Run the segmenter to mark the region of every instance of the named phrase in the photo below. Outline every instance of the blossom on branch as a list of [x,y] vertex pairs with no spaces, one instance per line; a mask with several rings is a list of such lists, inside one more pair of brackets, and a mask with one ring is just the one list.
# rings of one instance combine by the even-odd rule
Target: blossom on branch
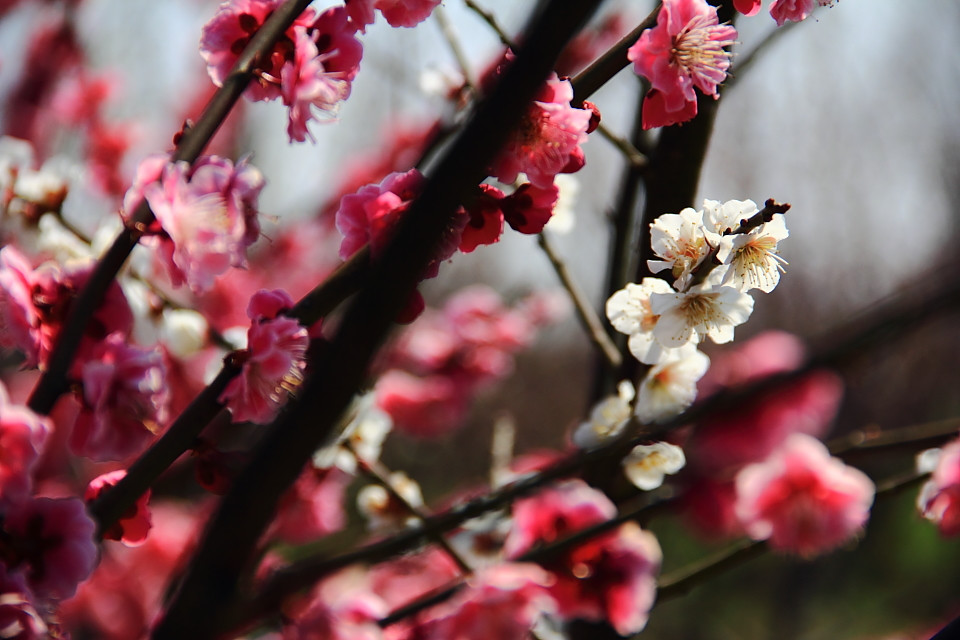
[[379,10],[387,21],[393,27],[413,27],[428,18],[441,0],[345,0],[346,8],[351,20],[359,30],[363,31],[366,26],[373,23],[375,17],[374,10]]
[[810,557],[832,550],[855,537],[862,529],[868,519],[875,492],[875,485],[864,473],[831,456],[820,440],[804,434],[793,434],[765,461],[747,466],[739,472],[736,478],[737,501],[735,507],[737,515],[749,535],[757,540],[767,540],[772,548]]
[[719,285],[719,272],[713,271],[704,282],[681,293],[653,293],[650,297],[651,311],[660,317],[653,329],[654,337],[664,346],[672,348],[682,346],[694,339],[699,342],[709,336],[713,342],[720,344],[732,341],[735,327],[746,321],[753,311],[754,299],[732,287]]
[[570,102],[573,98],[573,89],[569,80],[561,80],[554,73],[541,90],[532,106],[511,135],[490,168],[489,173],[505,184],[514,183],[521,172],[526,174],[529,180],[534,186],[546,189],[552,185],[554,177],[559,173],[574,173],[584,165],[583,151],[580,147],[586,140],[592,114],[591,110],[572,108]]
[[[696,86],[706,95],[718,98],[717,86],[725,79],[730,63],[730,54],[725,48],[735,43],[737,32],[731,25],[720,25],[716,9],[704,0],[664,0],[655,27],[644,31],[636,43],[628,49],[627,57],[634,65],[634,71],[650,80],[652,88],[656,93],[658,118],[647,117],[648,103],[652,94],[648,94],[643,107],[645,114],[643,125],[645,129],[680,122],[696,115]],[[684,118],[673,115],[682,113]]]
[[260,234],[257,209],[259,195],[265,184],[262,174],[244,159],[236,164],[227,159],[216,156],[203,156],[192,167],[186,162],[169,163],[165,156],[153,156],[141,162],[134,184],[124,197],[123,215],[128,224],[142,196],[148,203],[157,221],[149,227],[144,243],[156,247],[174,285],[179,286],[185,283],[196,293],[202,293],[213,287],[214,279],[232,267],[246,267],[246,249],[257,240]]
[[778,26],[782,26],[786,21],[799,22],[807,18],[810,14],[815,6],[815,2],[820,6],[832,6],[833,0],[773,0],[770,6],[770,14],[776,21]]
[[247,347],[238,357],[242,372],[228,384],[218,399],[230,409],[235,422],[249,421],[259,424],[267,424],[276,416],[288,393],[296,389],[302,381],[302,373],[306,365],[305,357],[309,341],[307,330],[292,318],[279,315],[282,310],[293,308],[293,300],[283,290],[267,291],[263,290],[252,296],[248,309],[251,325],[247,333]]
[[927,519],[937,524],[940,533],[944,536],[957,536],[960,532],[960,440],[955,440],[944,447],[940,452],[931,478],[924,486],[919,494],[917,504],[922,515]]

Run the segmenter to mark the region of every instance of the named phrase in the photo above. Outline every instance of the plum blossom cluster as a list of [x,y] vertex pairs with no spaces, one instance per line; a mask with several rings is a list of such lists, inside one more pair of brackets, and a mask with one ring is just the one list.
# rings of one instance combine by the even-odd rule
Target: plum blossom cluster
[[720,202],[706,199],[701,210],[685,209],[678,214],[664,214],[651,223],[651,245],[657,260],[647,261],[652,273],[668,271],[673,283],[657,277],[644,278],[640,284],[629,284],[609,298],[606,305],[607,316],[616,330],[629,336],[628,347],[633,356],[650,367],[639,386],[633,412],[639,420],[646,422],[668,420],[688,407],[696,397],[696,382],[708,371],[709,359],[696,348],[707,337],[717,344],[729,343],[734,337],[734,327],[746,321],[752,312],[754,302],[748,292],[755,288],[768,293],[777,285],[784,261],[777,254],[778,242],[788,236],[783,215],[786,205],[774,206],[771,201],[762,213],[751,200]]
[[[291,141],[314,140],[306,125],[319,116],[335,116],[340,104],[349,97],[353,80],[357,74],[362,56],[362,45],[354,35],[359,25],[351,20],[346,7],[330,7],[321,13],[309,8],[300,15],[271,49],[255,61],[253,71],[256,79],[249,84],[245,94],[251,101],[266,101],[278,99],[289,109],[288,132]],[[282,0],[230,0],[220,5],[217,13],[203,29],[200,46],[210,77],[217,86],[223,85],[244,49],[269,16],[282,4]]]
[[[716,100],[719,96],[718,87],[726,78],[730,65],[730,47],[736,43],[738,35],[733,25],[720,24],[716,8],[703,0],[663,0],[655,27],[644,30],[637,42],[629,48],[627,55],[637,74],[647,79],[652,85],[643,102],[642,125],[645,130],[689,121],[699,113],[695,89]],[[770,6],[770,14],[780,27],[787,21],[800,22],[810,15],[815,5],[830,6],[834,0],[774,0]],[[739,12],[749,16],[755,15],[761,9],[761,0],[735,0],[733,4]]]
[[513,367],[513,354],[531,342],[538,327],[557,319],[563,311],[555,297],[534,295],[511,308],[504,305],[498,294],[486,287],[476,286],[462,290],[448,301],[441,312],[428,312],[399,337],[385,357],[375,389],[378,406],[390,416],[398,430],[408,434],[423,437],[435,437],[459,427],[477,393],[510,373]]

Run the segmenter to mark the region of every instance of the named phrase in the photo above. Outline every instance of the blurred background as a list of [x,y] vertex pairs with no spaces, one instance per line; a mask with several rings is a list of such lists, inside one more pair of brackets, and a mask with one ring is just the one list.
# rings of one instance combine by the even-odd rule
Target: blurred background
[[[789,265],[777,291],[758,295],[754,317],[737,331],[738,341],[773,328],[814,339],[885,297],[952,274],[939,267],[956,255],[960,177],[960,5],[952,0],[841,0],[770,40],[753,66],[742,74],[724,94],[697,198],[775,200],[790,202],[789,239],[780,248]],[[945,618],[960,613],[960,543],[943,539],[914,513],[915,490],[878,504],[865,537],[858,546],[808,564],[769,554],[654,610],[645,638],[920,638]],[[414,29],[392,29],[380,19],[362,37],[365,50],[361,71],[336,123],[311,126],[317,143],[289,145],[285,134],[286,114],[281,104],[246,103],[236,123],[235,151],[250,152],[268,180],[261,204],[278,228],[315,215],[340,194],[345,167],[381,152],[384,136],[453,116],[442,90],[460,74],[435,18]],[[422,440],[392,435],[383,458],[389,467],[405,470],[422,484],[428,504],[487,478],[493,421],[508,414],[516,425],[516,453],[565,447],[569,431],[589,410],[594,354],[573,317],[541,332],[533,347],[518,356],[514,375],[479,395],[464,426],[442,439]],[[128,178],[144,155],[167,149],[185,117],[194,117],[210,87],[197,47],[199,32],[217,3],[197,0],[85,0],[76,17],[93,68],[116,73],[117,88],[108,110],[119,121],[133,123],[134,141],[122,164]],[[862,429],[887,429],[960,415],[959,317],[945,314],[908,335],[898,336],[841,371],[847,391],[833,433]],[[611,209],[623,168],[622,155],[604,139],[594,134],[586,146],[587,166],[574,176],[579,184],[572,231],[552,234],[559,251],[598,309],[602,308]],[[499,244],[457,257],[424,289],[429,304],[439,305],[464,284],[487,283],[509,300],[558,283],[535,238],[507,233]],[[45,2],[25,2],[0,23],[0,96],[18,83],[32,24],[49,8]],[[496,34],[459,0],[448,0],[441,5],[477,77],[502,53]],[[626,69],[593,97],[610,131],[628,136],[640,83]],[[664,547],[667,570],[684,565],[712,548],[667,516],[650,523]],[[76,189],[65,204],[66,216],[92,227],[116,205],[93,191]],[[740,57],[763,42],[776,26],[766,12],[738,20]],[[511,36],[521,29],[528,3],[488,0],[482,2]],[[648,13],[652,2],[605,2],[600,17],[621,13],[626,32]],[[913,458],[902,454],[874,462],[878,476],[909,469]],[[68,156],[72,145],[68,136],[59,146]]]

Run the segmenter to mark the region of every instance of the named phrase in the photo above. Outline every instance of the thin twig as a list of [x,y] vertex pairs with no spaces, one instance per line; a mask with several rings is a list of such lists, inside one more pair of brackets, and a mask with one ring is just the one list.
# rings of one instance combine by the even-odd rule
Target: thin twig
[[[426,509],[414,505],[401,494],[390,480],[391,473],[383,464],[376,461],[368,461],[359,456],[349,441],[345,441],[341,446],[348,450],[354,457],[361,472],[380,486],[388,493],[391,499],[404,508],[408,514],[416,518],[421,522],[425,521],[430,515]],[[451,545],[441,533],[432,534],[430,539],[440,547],[457,566],[463,575],[470,575],[474,570]]]
[[566,265],[556,252],[546,234],[542,232],[538,237],[538,243],[550,261],[558,277],[566,290],[574,305],[578,317],[594,345],[603,355],[612,370],[617,370],[622,362],[622,356],[605,330],[599,318],[580,287],[573,279]]
[[486,22],[499,38],[502,44],[508,48],[514,49],[514,45],[513,41],[500,26],[492,12],[485,9],[476,4],[473,0],[464,0],[466,6],[475,12],[480,18]]
[[644,155],[628,140],[611,132],[603,123],[600,123],[597,128],[598,133],[620,151],[631,167],[638,169],[644,169],[648,164],[648,158]]
[[433,14],[440,28],[441,33],[447,43],[464,79],[464,87],[472,93],[476,92],[475,84],[468,60],[460,44],[460,41],[442,6],[437,6],[434,10]]

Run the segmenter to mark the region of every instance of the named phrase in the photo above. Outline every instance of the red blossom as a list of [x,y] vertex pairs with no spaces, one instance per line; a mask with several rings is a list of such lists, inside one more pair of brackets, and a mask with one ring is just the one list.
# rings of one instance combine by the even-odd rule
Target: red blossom
[[[151,493],[149,489],[138,498],[134,506],[127,510],[114,525],[103,533],[103,539],[118,540],[131,547],[138,546],[144,543],[152,526],[152,519],[148,504]],[[98,498],[103,492],[112,488],[127,474],[126,470],[121,469],[103,474],[90,481],[84,495],[84,500],[89,504]]]
[[931,478],[924,486],[918,498],[918,506],[923,516],[936,523],[941,534],[947,537],[960,535],[960,440],[955,440],[943,448]]
[[50,420],[39,416],[26,407],[15,405],[11,403],[5,386],[0,382],[0,502],[20,502],[28,497],[32,486],[31,472],[52,429]]

